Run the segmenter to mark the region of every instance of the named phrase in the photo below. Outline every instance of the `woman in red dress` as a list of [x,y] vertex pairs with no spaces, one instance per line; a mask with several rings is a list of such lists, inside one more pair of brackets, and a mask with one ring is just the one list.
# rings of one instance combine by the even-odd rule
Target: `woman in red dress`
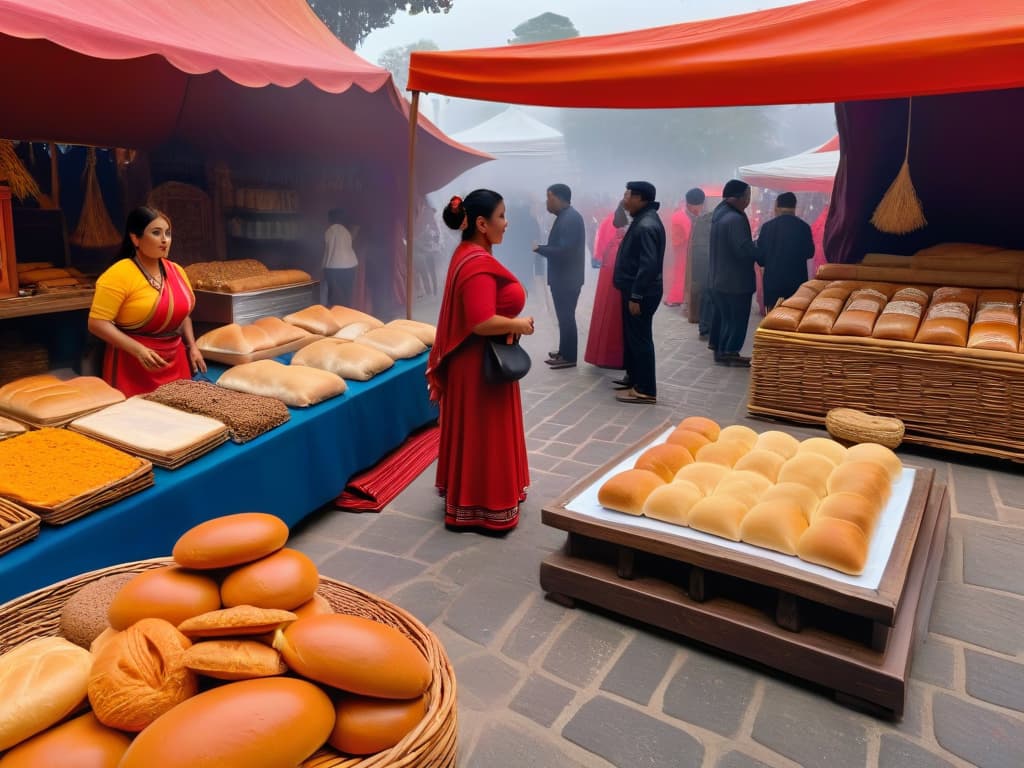
[[488,383],[483,374],[486,336],[531,335],[534,329],[533,317],[517,317],[525,306],[526,294],[518,280],[492,256],[492,246],[501,243],[507,225],[503,197],[489,190],[476,190],[463,200],[455,196],[441,214],[448,227],[462,230],[462,241],[454,251],[448,271],[434,345],[428,361],[427,376],[431,399],[439,402],[441,431],[436,486],[445,500],[445,520],[447,527],[508,531],[518,524],[520,503],[525,500],[529,476],[519,382]]
[[624,365],[624,350],[621,299],[621,295],[612,282],[618,249],[624,236],[628,218],[621,204],[602,222],[595,238],[595,258],[601,260],[586,348],[584,356],[585,361],[598,367],[620,370]]

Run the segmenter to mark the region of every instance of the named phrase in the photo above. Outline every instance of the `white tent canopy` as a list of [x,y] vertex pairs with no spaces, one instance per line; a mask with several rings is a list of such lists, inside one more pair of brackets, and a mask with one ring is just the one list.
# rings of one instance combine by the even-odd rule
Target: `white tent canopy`
[[817,149],[769,162],[743,166],[738,169],[738,176],[751,185],[781,191],[831,193],[839,161],[839,149],[821,151],[822,148],[832,146],[832,141]]
[[518,106],[511,106],[503,112],[480,124],[451,136],[453,140],[488,153],[499,159],[544,159],[565,156],[565,143],[562,133],[529,115]]

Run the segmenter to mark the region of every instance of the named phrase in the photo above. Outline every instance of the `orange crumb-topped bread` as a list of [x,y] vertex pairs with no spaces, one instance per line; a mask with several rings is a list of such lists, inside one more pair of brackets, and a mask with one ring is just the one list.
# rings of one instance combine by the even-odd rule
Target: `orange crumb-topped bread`
[[140,459],[73,432],[62,429],[45,428],[20,435],[0,442],[0,495],[34,506],[45,507],[55,506],[128,476],[144,465]]

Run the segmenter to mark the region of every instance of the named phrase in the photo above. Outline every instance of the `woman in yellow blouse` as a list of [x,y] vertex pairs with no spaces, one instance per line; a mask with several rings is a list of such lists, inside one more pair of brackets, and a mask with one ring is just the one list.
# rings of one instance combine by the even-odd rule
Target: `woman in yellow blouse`
[[89,331],[107,343],[103,369],[103,378],[127,396],[147,393],[170,381],[189,378],[196,370],[206,372],[206,365],[196,345],[190,317],[195,298],[184,270],[167,258],[171,243],[171,227],[169,218],[161,212],[147,207],[138,207],[129,214],[118,260],[98,278],[88,323]]

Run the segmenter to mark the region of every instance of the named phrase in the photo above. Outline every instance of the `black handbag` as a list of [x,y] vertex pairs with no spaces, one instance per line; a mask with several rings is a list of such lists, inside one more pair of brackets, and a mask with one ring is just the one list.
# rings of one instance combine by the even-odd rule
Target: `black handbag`
[[484,377],[490,383],[495,384],[516,381],[523,378],[529,371],[531,367],[531,359],[526,351],[519,345],[518,336],[510,335],[506,337],[491,337],[486,340],[484,362]]

